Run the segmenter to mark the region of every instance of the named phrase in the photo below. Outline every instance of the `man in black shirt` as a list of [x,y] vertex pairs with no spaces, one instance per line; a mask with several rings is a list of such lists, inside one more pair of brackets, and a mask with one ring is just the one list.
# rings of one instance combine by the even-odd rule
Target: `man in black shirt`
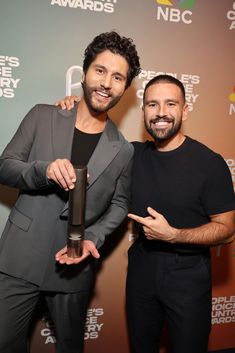
[[[20,189],[20,193],[16,203],[11,211],[0,241],[0,353],[27,353],[27,331],[34,308],[41,294],[45,297],[56,329],[57,353],[81,353],[83,349],[84,326],[90,290],[94,281],[95,261],[100,256],[97,249],[102,245],[105,239],[125,218],[128,210],[133,149],[106,114],[120,99],[140,70],[139,59],[135,46],[130,39],[121,36],[115,32],[107,32],[97,36],[86,48],[83,65],[83,86],[84,95],[79,103],[71,111],[66,112],[54,106],[46,105],[37,105],[26,116],[0,158],[0,183]],[[75,259],[68,257],[66,245],[68,217],[68,191],[74,188],[76,176],[73,165],[86,164],[88,168],[88,179],[85,218],[85,233],[82,245],[82,256]]]
[[235,230],[235,203],[233,187],[230,172],[222,157],[202,144],[184,135],[181,130],[181,124],[187,118],[188,108],[185,99],[185,91],[181,82],[173,77],[166,75],[159,75],[148,82],[145,88],[143,102],[144,125],[154,140],[143,143],[137,142],[133,143],[135,149],[132,185],[131,208],[130,218],[134,220],[138,238],[130,248],[127,282],[127,309],[131,343],[133,353],[155,353],[159,351],[161,332],[165,321],[168,327],[171,353],[206,353],[209,333],[211,326],[211,293],[210,246],[226,243],[232,240]]

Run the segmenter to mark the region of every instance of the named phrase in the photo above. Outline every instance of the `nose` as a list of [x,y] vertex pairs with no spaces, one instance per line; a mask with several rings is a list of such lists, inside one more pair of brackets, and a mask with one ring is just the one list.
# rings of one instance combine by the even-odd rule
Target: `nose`
[[101,86],[105,88],[106,89],[112,88],[111,87],[111,75],[107,74],[105,75],[104,75],[101,82]]
[[160,117],[166,116],[167,114],[166,110],[166,106],[164,104],[160,104],[158,108],[157,116],[158,115]]

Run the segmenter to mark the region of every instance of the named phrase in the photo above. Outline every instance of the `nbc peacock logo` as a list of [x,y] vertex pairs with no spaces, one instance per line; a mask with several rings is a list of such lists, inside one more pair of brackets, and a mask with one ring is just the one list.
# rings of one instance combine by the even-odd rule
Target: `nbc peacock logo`
[[161,5],[170,6],[177,6],[182,9],[192,9],[194,7],[195,1],[196,0],[179,0],[175,1],[171,0],[156,0],[157,4]]
[[192,10],[195,4],[195,0],[155,0],[158,6],[157,7],[157,20],[163,20],[169,22],[175,22],[177,23],[182,22],[185,24],[191,24],[192,22],[192,17],[191,19],[192,13],[191,9]]

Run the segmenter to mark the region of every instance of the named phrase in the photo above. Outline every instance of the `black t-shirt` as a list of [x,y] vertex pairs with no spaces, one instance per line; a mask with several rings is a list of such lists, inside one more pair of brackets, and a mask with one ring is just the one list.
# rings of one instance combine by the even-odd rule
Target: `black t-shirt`
[[93,153],[100,138],[102,133],[99,133],[91,134],[83,132],[76,128],[75,127],[74,134],[72,148],[71,160],[72,164],[77,166],[80,165],[87,165],[92,154]]
[[[144,143],[133,142],[135,150],[132,185],[132,193],[131,212],[144,217],[147,216],[147,207],[149,206],[165,216],[170,225],[177,228],[191,228],[199,226],[209,222],[210,220],[209,216],[232,210],[235,208],[235,201],[232,181],[230,172],[223,158],[218,154],[214,152],[204,145],[186,136],[184,143],[175,150],[164,152],[157,151],[153,142],[149,141]],[[199,246],[184,244],[169,244],[169,247],[173,247],[179,249],[189,249],[202,248]]]

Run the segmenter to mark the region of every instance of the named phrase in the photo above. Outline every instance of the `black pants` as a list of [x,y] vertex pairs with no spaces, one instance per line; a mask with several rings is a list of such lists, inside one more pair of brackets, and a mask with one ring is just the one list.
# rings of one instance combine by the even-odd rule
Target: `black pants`
[[164,322],[166,322],[170,341],[171,353],[206,353],[209,334],[211,326],[211,285],[210,258],[209,254],[205,255],[182,255],[171,252],[163,251],[150,251],[145,249],[138,243],[133,245],[129,251],[129,260],[127,282],[127,308],[129,331],[132,349],[132,353],[154,353],[159,352],[160,344],[160,337]]
[[0,353],[24,353],[28,352],[28,344],[27,340],[30,321],[35,308],[42,293],[48,305],[49,311],[55,326],[56,334],[56,345],[58,353],[83,353],[84,332],[84,328],[89,297],[89,291],[73,293],[63,293],[41,292],[37,286],[19,279],[0,273]]

